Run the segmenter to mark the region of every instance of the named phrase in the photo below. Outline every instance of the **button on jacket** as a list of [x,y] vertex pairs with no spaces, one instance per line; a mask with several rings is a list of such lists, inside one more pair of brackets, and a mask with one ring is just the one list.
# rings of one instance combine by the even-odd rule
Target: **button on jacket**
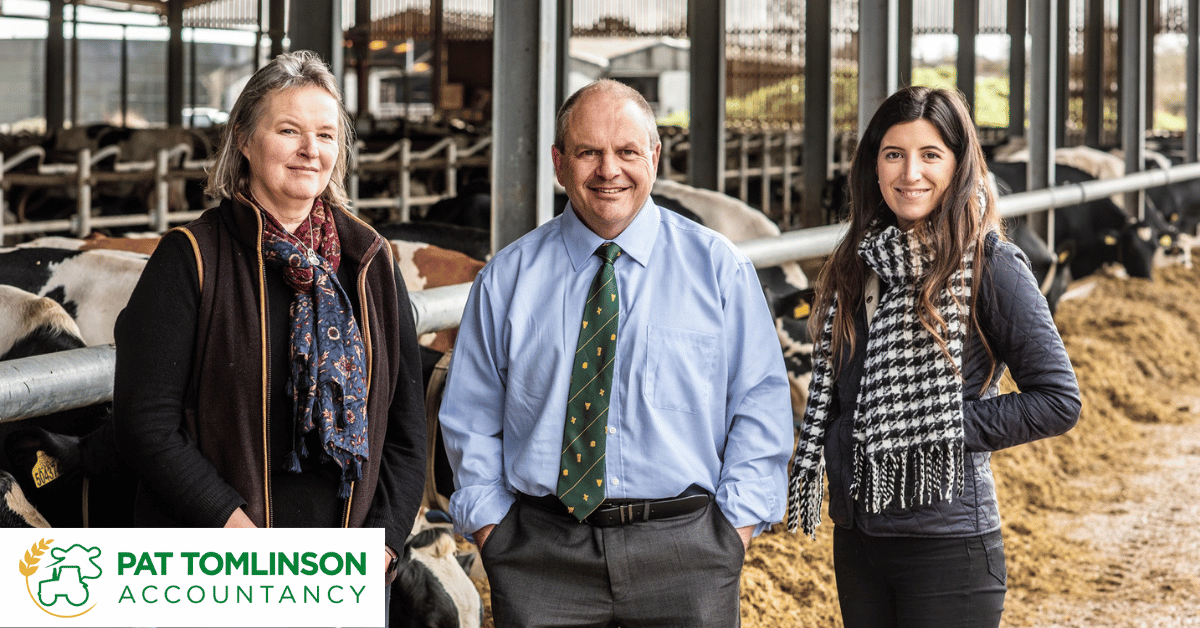
[[[608,420],[606,467],[608,499],[675,497],[693,484],[712,492],[733,527],[756,526],[758,532],[784,516],[786,464],[793,443],[789,389],[778,339],[753,265],[723,236],[647,201],[631,225],[614,240],[624,252],[614,265],[620,297],[618,344]],[[458,489],[451,498],[451,513],[461,532],[468,533],[502,520],[518,492],[538,496],[556,494],[566,402],[586,293],[602,260],[592,253],[605,241],[587,228],[569,206],[563,213],[498,253],[477,277],[467,303],[448,376],[440,418]]]

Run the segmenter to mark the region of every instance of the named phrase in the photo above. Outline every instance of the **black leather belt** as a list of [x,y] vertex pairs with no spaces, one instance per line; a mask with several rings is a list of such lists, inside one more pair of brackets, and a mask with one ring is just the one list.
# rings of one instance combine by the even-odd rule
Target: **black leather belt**
[[[590,515],[583,522],[599,527],[608,527],[684,515],[698,510],[708,505],[712,499],[711,495],[701,489],[693,487],[677,497],[647,500],[606,500]],[[575,518],[567,510],[566,506],[554,495],[534,496],[518,493],[518,500],[547,511],[567,517]]]

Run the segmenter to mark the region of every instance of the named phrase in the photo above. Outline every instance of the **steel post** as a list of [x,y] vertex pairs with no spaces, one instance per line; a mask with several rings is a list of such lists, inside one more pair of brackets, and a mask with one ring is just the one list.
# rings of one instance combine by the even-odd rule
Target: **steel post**
[[494,5],[493,123],[492,196],[492,248],[496,252],[551,218],[553,201],[553,171],[551,153],[554,135],[555,97],[559,71],[554,64],[558,36],[557,1],[551,0],[495,0]]
[[725,190],[725,114],[726,84],[725,31],[725,0],[688,0],[688,31],[690,39],[689,63],[690,67],[690,150],[688,164],[688,181],[692,186],[719,191]]

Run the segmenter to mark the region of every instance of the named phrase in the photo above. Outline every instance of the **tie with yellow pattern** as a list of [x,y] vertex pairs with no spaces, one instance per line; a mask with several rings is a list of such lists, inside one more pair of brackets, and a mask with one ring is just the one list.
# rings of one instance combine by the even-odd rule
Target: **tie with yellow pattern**
[[576,519],[583,520],[595,510],[604,499],[605,460],[607,419],[618,325],[619,302],[613,262],[621,253],[619,246],[607,241],[594,252],[604,260],[595,276],[585,305],[569,391],[561,461],[561,473],[558,479],[557,495]]

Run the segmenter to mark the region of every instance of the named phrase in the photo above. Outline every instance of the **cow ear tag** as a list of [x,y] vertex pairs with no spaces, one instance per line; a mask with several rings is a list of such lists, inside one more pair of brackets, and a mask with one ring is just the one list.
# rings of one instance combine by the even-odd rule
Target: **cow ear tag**
[[811,309],[810,304],[806,301],[801,300],[794,310],[793,315],[794,318],[799,319],[809,316]]
[[1104,243],[1109,246],[1117,244],[1117,241],[1115,237],[1111,235],[1106,235],[1104,238]]
[[40,488],[60,477],[59,465],[57,459],[49,455],[41,450],[36,451],[36,461],[31,471],[31,475],[36,488]]
[[1159,242],[1160,246],[1166,248],[1172,246],[1172,240],[1170,234],[1165,234],[1160,237]]

